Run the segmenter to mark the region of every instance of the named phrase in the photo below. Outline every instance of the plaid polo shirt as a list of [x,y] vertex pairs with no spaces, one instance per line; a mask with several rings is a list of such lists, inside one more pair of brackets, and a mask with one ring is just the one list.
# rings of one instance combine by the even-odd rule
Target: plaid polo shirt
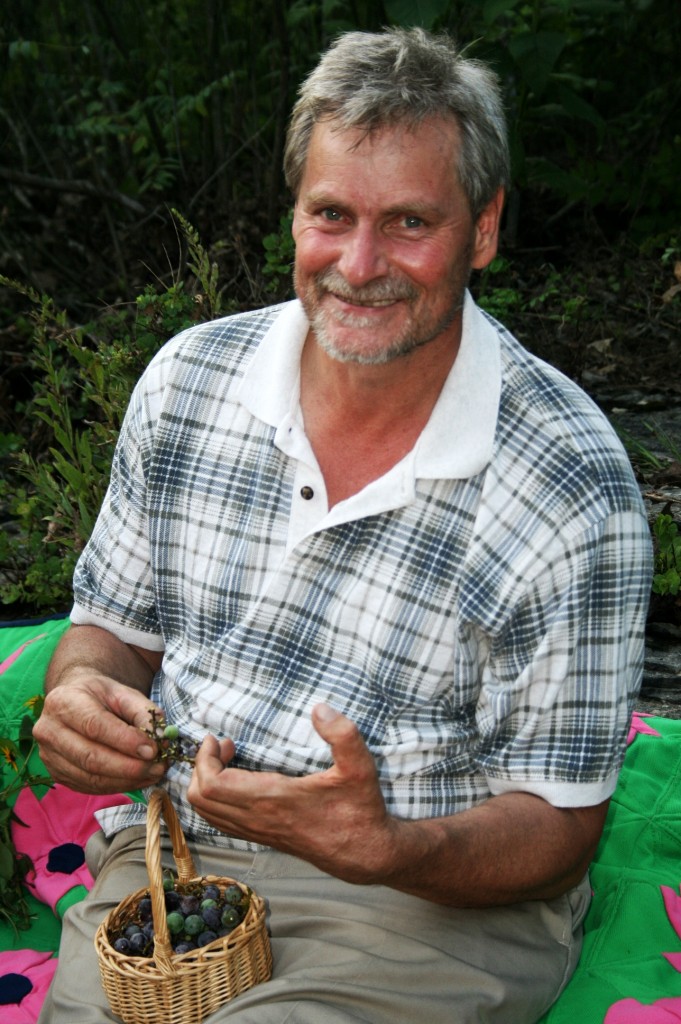
[[[151,363],[135,391],[122,429],[103,510],[76,570],[73,622],[100,624],[130,642],[165,653],[151,694],[182,732],[200,741],[207,732],[235,740],[235,767],[300,775],[329,768],[329,749],[311,727],[310,709],[324,700],[356,722],[375,759],[388,810],[405,817],[448,816],[505,791],[526,790],[562,807],[594,804],[611,795],[622,759],[628,724],[642,672],[645,618],[650,585],[650,535],[638,488],[625,453],[603,415],[576,385],[526,351],[467,295],[461,348],[429,421],[414,449],[384,476],[329,511],[322,476],[304,432],[299,406],[299,359],[308,326],[298,302],[195,326],[169,342]],[[195,815],[184,798],[189,779],[187,766],[175,766],[166,781],[186,834],[243,848],[254,845],[223,837]],[[103,812],[102,823],[109,832],[140,819],[134,806]]]

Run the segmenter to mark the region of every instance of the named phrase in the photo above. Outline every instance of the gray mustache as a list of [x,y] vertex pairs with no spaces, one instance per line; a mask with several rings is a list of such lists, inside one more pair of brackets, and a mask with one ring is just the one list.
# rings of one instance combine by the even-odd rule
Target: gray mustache
[[379,301],[396,301],[413,299],[417,297],[417,291],[412,285],[405,281],[391,278],[381,278],[357,288],[351,287],[339,272],[332,269],[320,273],[316,279],[317,286],[325,291],[332,292],[343,300],[359,304],[368,304]]

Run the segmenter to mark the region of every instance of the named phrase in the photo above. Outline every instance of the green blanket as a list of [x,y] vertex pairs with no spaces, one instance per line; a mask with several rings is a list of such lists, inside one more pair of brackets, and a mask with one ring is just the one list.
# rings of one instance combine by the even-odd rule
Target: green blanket
[[[591,873],[594,898],[586,920],[583,953],[577,971],[558,1002],[543,1019],[541,1024],[604,1024],[625,1024],[681,1021],[681,914],[679,892],[681,866],[681,722],[657,718],[635,719],[632,738]],[[41,691],[45,669],[57,641],[69,624],[66,619],[36,625],[0,627],[0,737],[16,736],[25,710],[25,702]],[[8,925],[0,923],[0,952],[25,949],[57,952],[61,918],[45,905],[31,898],[35,916],[31,928],[16,935]],[[4,1005],[0,1011],[3,1022],[11,1018],[11,1006]],[[2,769],[5,776],[12,768],[7,762]]]
[[681,953],[681,940],[665,907],[663,886],[678,894],[681,877],[681,721],[647,717],[637,721],[652,732],[638,732],[630,744],[618,785],[611,803],[602,839],[590,871],[594,897],[585,924],[584,946],[578,969],[557,1003],[543,1019],[544,1024],[602,1024],[609,1009],[626,998],[647,1005],[665,999],[665,1006],[645,1013],[632,1003],[610,1012],[608,1024],[616,1020],[633,1024],[645,1021],[681,1021],[681,975],[663,954]]

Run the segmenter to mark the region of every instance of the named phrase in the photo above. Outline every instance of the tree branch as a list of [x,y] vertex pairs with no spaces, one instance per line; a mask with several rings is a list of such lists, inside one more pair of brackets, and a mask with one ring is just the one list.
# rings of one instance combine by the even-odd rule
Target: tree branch
[[0,166],[0,178],[30,188],[36,188],[59,192],[79,194],[112,201],[119,203],[136,213],[145,213],[145,207],[135,200],[117,191],[99,188],[88,181],[75,179],[71,180],[57,179],[14,170],[9,168]]

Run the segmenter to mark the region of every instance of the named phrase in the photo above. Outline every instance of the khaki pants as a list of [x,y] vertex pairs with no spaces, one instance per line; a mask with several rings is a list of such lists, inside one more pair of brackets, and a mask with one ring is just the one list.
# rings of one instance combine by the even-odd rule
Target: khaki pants
[[[372,1024],[533,1024],[555,1000],[576,966],[581,944],[581,924],[589,902],[588,884],[550,903],[530,902],[500,909],[454,910],[379,886],[355,886],[339,881],[297,859],[271,851],[252,854],[191,845],[198,873],[234,877],[251,885],[267,902],[274,960],[273,979],[252,988],[205,1019],[210,1024],[339,1024],[358,1020]],[[38,1024],[100,1024],[114,1020],[101,987],[93,939],[98,924],[126,895],[149,884],[144,858],[145,829],[133,826],[109,841],[96,832],[87,847],[88,864],[97,882],[86,900],[72,907],[65,915],[58,969]],[[166,847],[163,860],[172,867],[172,856]]]

